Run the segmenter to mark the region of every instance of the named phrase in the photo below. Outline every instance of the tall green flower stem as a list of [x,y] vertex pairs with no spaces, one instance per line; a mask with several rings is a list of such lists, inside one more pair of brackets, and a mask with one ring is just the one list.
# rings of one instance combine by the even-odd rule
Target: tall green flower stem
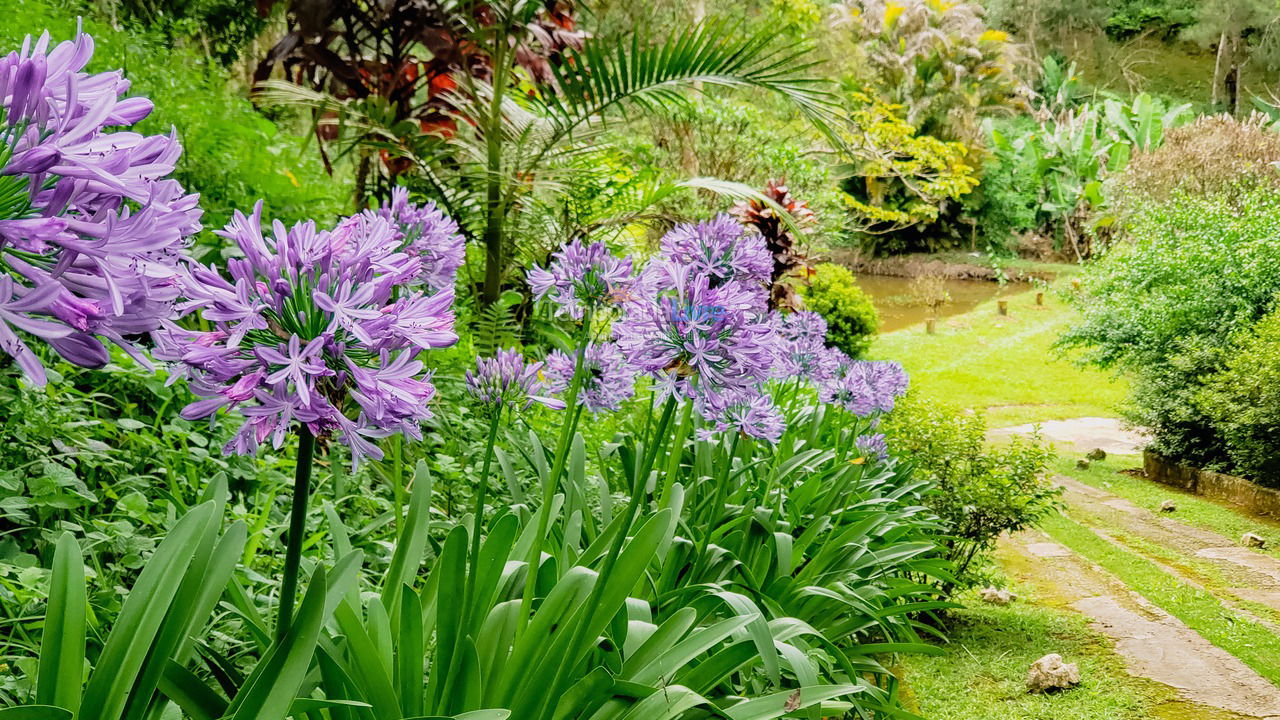
[[528,623],[536,588],[537,573],[540,563],[544,541],[550,521],[551,505],[565,469],[570,448],[582,411],[577,400],[583,381],[583,369],[586,351],[591,338],[593,307],[589,305],[585,308],[575,354],[574,368],[565,400],[567,413],[562,425],[551,469],[543,489],[542,503],[538,513],[538,526],[527,561],[526,579],[515,636],[518,640]]
[[[476,490],[470,547],[470,567],[464,593],[464,613],[469,609],[478,570],[483,515],[490,478],[491,465],[503,408],[500,404],[494,410],[488,431],[479,484]],[[466,617],[462,625],[466,626]]]
[[739,432],[734,432],[730,444],[728,453],[725,460],[723,473],[712,481],[715,482],[714,496],[708,511],[709,515],[708,522],[704,524],[705,532],[700,542],[693,570],[689,576],[689,580],[696,583],[700,573],[704,568],[711,538],[723,514],[723,506],[727,489],[731,479],[733,465],[738,453],[739,438],[743,435]]
[[[692,427],[692,420],[693,400],[688,400],[685,404],[682,412],[681,419],[671,443],[659,503],[659,508],[666,508],[670,506],[671,496],[683,454],[683,450]],[[666,428],[662,428],[654,437],[653,443],[656,446],[662,443]]]
[[[585,632],[593,625],[592,616],[599,604],[599,595],[606,584],[625,545],[630,529],[634,526],[645,495],[644,491],[647,480],[660,454],[663,441],[675,411],[676,399],[674,395],[667,398],[653,437],[653,447],[641,446],[642,462],[636,466],[631,482],[631,492],[624,520],[619,527],[600,571],[581,612],[576,619],[573,638],[568,647],[572,649],[584,648]],[[571,657],[559,666],[535,718],[547,717],[559,697],[568,672],[580,666],[581,657]],[[672,452],[678,452],[673,445]],[[693,403],[689,401],[685,404],[689,406]]]
[[276,626],[277,641],[283,638],[292,622],[302,552],[310,490],[310,481],[314,456],[315,438],[308,426],[302,422],[298,433],[299,441],[295,472],[295,480],[290,522]]

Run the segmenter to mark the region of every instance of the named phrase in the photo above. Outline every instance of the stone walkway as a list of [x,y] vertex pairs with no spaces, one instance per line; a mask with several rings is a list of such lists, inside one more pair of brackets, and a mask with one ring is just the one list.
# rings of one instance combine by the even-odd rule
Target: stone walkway
[[1083,453],[1098,447],[1109,454],[1135,454],[1140,452],[1147,439],[1141,432],[1126,428],[1121,420],[1114,418],[1085,417],[1063,420],[1056,420],[1033,424],[1028,424],[991,430],[987,435],[992,438],[1031,434],[1038,425],[1042,437],[1057,446],[1069,446]]
[[[1024,557],[1015,578],[1036,588],[1040,595],[1089,617],[1094,628],[1111,638],[1130,673],[1176,688],[1180,698],[1203,707],[1203,713],[1187,717],[1280,720],[1280,690],[1237,658],[1212,643],[1100,567],[1039,531],[1026,531],[1003,541],[1004,550]],[[1270,628],[1280,619],[1280,559],[1239,545],[1235,540],[1140,507],[1125,498],[1065,476],[1057,476],[1070,517],[1116,547],[1151,562],[1177,582],[1213,594],[1226,610]],[[1139,453],[1146,438],[1110,418],[1078,418],[1039,424],[1041,435],[1061,449],[1082,453],[1099,448],[1110,454]],[[993,438],[1030,434],[1036,425],[1026,425],[990,431]],[[1260,618],[1241,606],[1248,604],[1269,617]]]

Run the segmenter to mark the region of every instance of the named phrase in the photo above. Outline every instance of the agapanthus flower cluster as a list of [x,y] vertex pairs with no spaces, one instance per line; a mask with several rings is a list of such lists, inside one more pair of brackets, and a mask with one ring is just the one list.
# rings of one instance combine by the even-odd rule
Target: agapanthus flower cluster
[[[778,442],[785,429],[785,419],[767,392],[736,391],[706,395],[698,400],[698,411],[711,425],[717,433],[730,429],[745,436],[770,442]],[[709,434],[704,432],[701,437],[706,438]]]
[[775,312],[771,315],[776,343],[773,376],[781,379],[797,377],[817,383],[825,382],[834,376],[844,354],[825,346],[827,323],[819,314],[807,310],[783,314]]
[[173,134],[149,136],[123,130],[149,115],[153,104],[144,97],[123,98],[130,85],[120,72],[83,73],[93,53],[93,39],[80,32],[74,40],[51,47],[47,33],[34,41],[28,36],[21,49],[0,59],[0,276],[0,345],[32,381],[43,384],[46,375],[40,362],[15,329],[43,339],[71,363],[98,368],[110,359],[101,339],[112,341],[146,362],[129,339],[156,330],[173,312],[177,291],[172,279],[185,257],[186,238],[200,229],[197,196],[186,193],[178,182],[168,178],[182,150]]
[[734,282],[713,286],[708,275],[667,260],[657,260],[646,269],[646,275],[662,278],[655,289],[628,303],[625,317],[614,326],[615,338],[629,363],[658,379],[662,392],[693,399],[699,395],[756,390],[768,378],[774,357],[771,326],[767,316],[759,310],[758,298],[743,284]]
[[543,362],[528,362],[519,351],[512,349],[499,350],[492,358],[478,357],[476,371],[468,370],[465,375],[467,393],[482,405],[490,409],[500,410],[505,407],[515,411],[526,411],[535,403],[554,409],[563,409],[567,406],[563,401],[550,396],[551,390],[542,376]]
[[[583,354],[580,385],[576,401],[591,413],[619,410],[621,404],[633,396],[635,389],[635,369],[627,363],[623,354],[614,343],[589,342]],[[562,394],[569,389],[575,370],[575,356],[556,350],[547,355],[543,369],[543,375],[551,393]]]
[[664,236],[661,242],[661,257],[687,268],[694,273],[707,276],[712,287],[728,282],[740,282],[761,292],[770,281],[773,268],[773,259],[762,236],[746,228],[729,214],[720,214],[711,220],[692,224],[678,225]]
[[819,399],[826,403],[839,405],[851,413],[860,417],[867,417],[892,410],[897,398],[906,392],[908,384],[907,374],[897,362],[852,361],[844,364],[834,377],[818,385]]
[[237,212],[220,235],[234,242],[244,256],[228,260],[225,274],[214,267],[195,267],[179,277],[183,312],[200,311],[213,330],[189,330],[170,323],[157,337],[157,357],[184,364],[192,390],[203,397],[181,412],[188,420],[209,416],[224,408],[239,408],[247,420],[225,451],[248,454],[268,439],[279,448],[296,420],[318,435],[332,433],[351,448],[353,459],[382,456],[374,440],[399,432],[420,438],[420,424],[429,417],[434,388],[417,355],[420,351],[455,344],[452,289],[428,295],[419,286],[422,258],[404,250],[401,232],[386,218],[368,212],[342,220],[333,231],[319,231],[311,221],[288,228],[276,220],[264,236],[260,202],[250,217]]
[[420,278],[431,290],[436,291],[454,288],[457,272],[465,258],[465,242],[455,221],[447,216],[431,202],[420,205],[409,202],[406,188],[398,187],[393,189],[390,203],[372,212],[392,222],[399,230],[405,251],[421,260]]
[[550,298],[557,306],[557,313],[576,319],[582,319],[586,308],[620,304],[628,299],[635,280],[632,275],[633,266],[630,257],[619,258],[611,254],[601,241],[587,245],[575,239],[556,252],[547,268],[534,267],[529,270],[527,279],[536,299]]
[[885,460],[888,456],[888,449],[886,436],[882,433],[875,433],[859,436],[855,441],[855,446],[862,457],[873,457],[880,460]]

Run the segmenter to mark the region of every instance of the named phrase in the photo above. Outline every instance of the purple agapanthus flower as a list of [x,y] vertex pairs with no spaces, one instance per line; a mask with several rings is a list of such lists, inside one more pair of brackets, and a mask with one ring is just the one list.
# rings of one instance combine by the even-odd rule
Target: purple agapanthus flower
[[827,323],[819,314],[807,311],[784,313],[775,312],[770,314],[775,334],[775,359],[772,373],[775,378],[788,378],[797,377],[816,382],[822,382],[834,376],[836,367],[832,364],[833,357],[825,346]]
[[375,440],[401,431],[417,439],[435,389],[417,354],[422,350],[454,344],[453,291],[447,288],[429,296],[416,287],[423,260],[404,251],[399,230],[377,214],[363,214],[342,220],[333,231],[319,231],[311,221],[287,228],[277,220],[264,237],[259,203],[250,217],[237,212],[220,235],[234,242],[245,257],[229,259],[225,275],[213,267],[195,267],[179,277],[183,313],[199,311],[213,329],[199,332],[170,324],[157,337],[157,357],[182,364],[199,399],[181,412],[188,420],[211,416],[220,409],[240,408],[246,420],[225,451],[247,455],[268,439],[279,448],[295,420],[318,435],[332,433],[351,448],[353,460],[382,457]]
[[555,409],[565,409],[564,401],[549,396],[550,390],[547,383],[541,376],[543,364],[539,362],[527,362],[521,353],[513,349],[503,349],[491,358],[478,357],[476,371],[468,370],[465,375],[467,392],[483,406],[493,409],[509,408],[518,411],[526,410],[536,403]]
[[874,457],[884,461],[888,456],[887,440],[885,434],[881,433],[872,434],[859,436],[855,441],[855,446],[859,453],[864,457]]
[[661,392],[692,398],[700,394],[754,388],[767,379],[773,363],[772,328],[750,290],[738,282],[713,286],[708,276],[669,261],[657,260],[646,269],[648,276],[661,278],[655,289],[628,302],[623,318],[613,326],[615,337],[628,362],[658,379]]
[[186,238],[200,230],[197,196],[186,193],[177,181],[168,178],[182,150],[174,135],[146,136],[123,129],[145,118],[154,107],[145,97],[124,98],[130,84],[119,71],[92,74],[83,72],[93,53],[93,40],[83,33],[51,48],[48,33],[35,40],[27,36],[21,49],[0,59],[0,274],[6,278],[0,289],[0,347],[15,359],[29,379],[41,385],[47,380],[44,368],[17,330],[44,340],[72,364],[99,368],[110,359],[102,339],[117,344],[144,363],[146,359],[130,340],[159,328],[162,320],[172,316],[177,293],[174,281],[178,266],[186,261]]
[[433,290],[454,289],[457,272],[465,258],[465,242],[455,221],[447,216],[432,203],[417,205],[409,201],[407,189],[397,186],[392,191],[391,201],[374,212],[378,215],[391,221],[400,231],[406,251],[422,260],[419,277]]
[[[583,355],[581,384],[576,401],[590,412],[615,411],[627,400],[633,396],[635,391],[635,369],[626,362],[622,353],[615,344],[590,342]],[[575,357],[560,351],[552,351],[545,359],[543,374],[551,393],[562,394],[568,390],[575,370]]]
[[696,406],[704,419],[713,424],[716,431],[734,430],[748,437],[774,442],[779,441],[785,429],[785,419],[769,394],[757,391],[732,391],[701,396]]
[[773,259],[762,236],[749,230],[728,214],[721,214],[708,221],[678,225],[663,237],[661,243],[661,254],[664,259],[689,268],[695,273],[708,276],[713,287],[728,282],[740,282],[761,292],[770,281],[773,268]]
[[841,406],[851,413],[860,417],[867,417],[894,409],[895,399],[905,393],[908,381],[906,374],[898,363],[890,362],[851,361],[844,365],[833,378],[819,384],[819,398],[822,402]]
[[572,240],[556,252],[547,268],[533,267],[528,271],[527,279],[536,299],[550,298],[557,306],[556,313],[581,320],[586,308],[620,304],[629,298],[634,279],[632,275],[633,265],[630,257],[619,258],[611,254],[606,246],[600,242],[584,245],[578,240]]

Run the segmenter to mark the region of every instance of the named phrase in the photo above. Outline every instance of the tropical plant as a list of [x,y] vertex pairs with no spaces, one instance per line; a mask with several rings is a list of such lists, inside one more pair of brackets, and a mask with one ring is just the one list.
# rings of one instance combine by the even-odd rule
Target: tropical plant
[[1091,226],[1113,224],[1115,219],[1102,212],[1107,203],[1103,185],[1105,177],[1124,170],[1134,152],[1151,152],[1163,142],[1166,129],[1177,126],[1187,118],[1189,105],[1168,106],[1146,94],[1139,94],[1130,104],[1110,98],[1099,104],[1089,103],[1067,110],[1048,120],[1037,130],[1010,140],[992,126],[989,132],[997,152],[1020,156],[1016,161],[1032,171],[1031,183],[1040,190],[1036,211],[1040,223],[1054,235],[1056,250],[1073,252],[1077,259],[1088,257],[1093,252]]
[[[795,226],[805,233],[811,232],[816,218],[807,203],[795,199],[783,180],[771,180],[763,192],[771,204],[763,200],[747,200],[735,206],[732,212],[743,224],[753,229],[763,237],[773,261],[770,283],[769,308],[777,310],[800,310],[800,301],[795,289],[795,282],[806,277],[812,270],[807,255],[803,234],[793,231]],[[775,205],[792,218],[793,224],[786,223],[781,213],[774,210]]]
[[[449,57],[451,74],[443,76],[450,87],[442,101],[449,106],[448,129],[403,122],[383,102],[372,97],[343,98],[277,81],[264,82],[260,97],[269,102],[301,103],[321,114],[321,127],[348,128],[347,146],[368,148],[383,154],[387,165],[400,167],[459,223],[466,238],[480,242],[485,251],[482,304],[493,304],[501,294],[512,249],[515,213],[537,192],[554,190],[571,158],[614,112],[627,107],[649,108],[683,102],[679,88],[697,86],[750,87],[778,93],[793,100],[802,114],[821,122],[830,110],[816,80],[806,76],[805,48],[780,48],[767,31],[742,37],[734,27],[710,22],[658,42],[607,43],[586,40],[580,49],[565,49],[560,62],[538,62],[534,92],[520,92],[525,76],[517,71],[529,53],[522,50],[525,35],[543,12],[542,4],[522,0],[488,5],[478,18],[456,9],[445,13],[447,26],[460,47],[470,48],[493,69],[481,79],[460,71],[470,67]],[[358,63],[354,56],[337,63],[329,71]]]
[[1026,57],[1025,49],[1003,32],[987,27],[982,6],[975,2],[937,2],[933,0],[847,0],[834,6],[837,27],[850,31],[866,52],[875,95],[904,109],[906,123],[924,135],[974,146],[979,139],[981,117],[1027,107],[1030,93],[1022,78]]
[[852,357],[860,357],[865,353],[878,331],[880,323],[879,317],[870,299],[858,285],[852,272],[843,266],[830,263],[823,263],[816,266],[807,286],[802,287],[801,294],[806,308],[822,316],[828,326],[828,343]]

